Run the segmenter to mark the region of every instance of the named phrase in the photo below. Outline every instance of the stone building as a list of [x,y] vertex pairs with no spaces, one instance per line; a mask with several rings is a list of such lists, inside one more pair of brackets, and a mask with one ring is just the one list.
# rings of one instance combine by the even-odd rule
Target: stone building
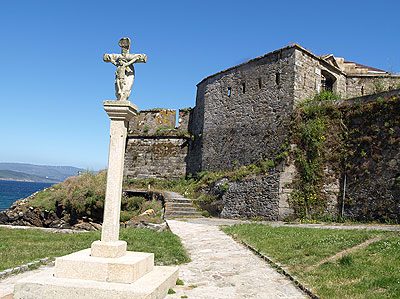
[[212,75],[202,80],[197,86],[196,105],[193,112],[192,133],[195,137],[195,143],[190,153],[188,169],[190,173],[204,170],[231,169],[236,165],[245,165],[251,163],[254,159],[265,158],[269,159],[275,156],[288,135],[291,115],[295,106],[299,101],[312,97],[322,90],[328,90],[339,94],[345,98],[360,96],[400,87],[400,76],[391,75],[387,72],[355,63],[330,55],[320,57],[297,45],[293,45],[281,49]]

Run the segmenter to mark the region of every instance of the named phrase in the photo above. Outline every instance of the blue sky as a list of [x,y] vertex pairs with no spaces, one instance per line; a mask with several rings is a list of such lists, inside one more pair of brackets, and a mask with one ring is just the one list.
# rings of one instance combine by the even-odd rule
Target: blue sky
[[2,0],[0,4],[0,105],[0,162],[21,162],[52,165],[68,165],[92,169],[101,169],[107,166],[109,134],[109,120],[102,106],[102,101],[114,99],[114,66],[101,60],[104,53],[119,53],[118,39],[126,36],[132,39],[131,52],[148,54],[148,63],[135,65],[136,75],[130,99],[141,109],[160,107],[175,109],[194,106],[197,84],[206,76],[293,43],[297,43],[318,55],[330,53],[363,64],[400,73],[400,55],[399,22],[400,0],[382,1],[228,1],[111,1],[34,1]]

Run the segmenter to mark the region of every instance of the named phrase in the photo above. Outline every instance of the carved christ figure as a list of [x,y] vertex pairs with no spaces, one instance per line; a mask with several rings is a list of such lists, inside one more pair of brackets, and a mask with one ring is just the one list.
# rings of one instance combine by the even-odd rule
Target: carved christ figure
[[126,100],[129,98],[134,79],[135,73],[133,63],[147,63],[147,54],[131,54],[129,53],[131,42],[130,38],[121,38],[119,41],[119,45],[121,48],[121,54],[104,54],[103,59],[106,62],[110,62],[118,67],[115,73],[115,93],[117,100]]

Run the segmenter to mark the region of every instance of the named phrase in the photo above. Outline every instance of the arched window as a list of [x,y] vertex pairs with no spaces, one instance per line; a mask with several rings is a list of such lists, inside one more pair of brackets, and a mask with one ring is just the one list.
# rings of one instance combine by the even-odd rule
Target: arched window
[[322,90],[334,92],[334,85],[336,81],[336,80],[335,76],[324,70],[322,70],[321,73],[321,84]]

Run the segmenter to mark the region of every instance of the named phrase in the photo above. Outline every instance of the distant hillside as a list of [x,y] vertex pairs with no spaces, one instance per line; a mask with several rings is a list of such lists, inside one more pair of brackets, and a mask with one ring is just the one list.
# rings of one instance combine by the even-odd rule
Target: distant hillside
[[[18,172],[19,173],[22,173],[22,177],[25,175],[31,176],[31,178],[35,178],[35,180],[33,179],[30,181],[36,181],[40,178],[39,182],[61,182],[65,181],[68,177],[75,176],[80,172],[85,171],[85,169],[68,166],[55,166],[39,165],[20,163],[0,163],[0,170],[6,170],[18,173],[14,174],[14,175],[19,176]],[[11,173],[8,174],[11,175]]]
[[7,180],[22,181],[41,182],[47,182],[51,183],[56,181],[41,177],[20,172],[8,170],[0,170],[0,180]]

